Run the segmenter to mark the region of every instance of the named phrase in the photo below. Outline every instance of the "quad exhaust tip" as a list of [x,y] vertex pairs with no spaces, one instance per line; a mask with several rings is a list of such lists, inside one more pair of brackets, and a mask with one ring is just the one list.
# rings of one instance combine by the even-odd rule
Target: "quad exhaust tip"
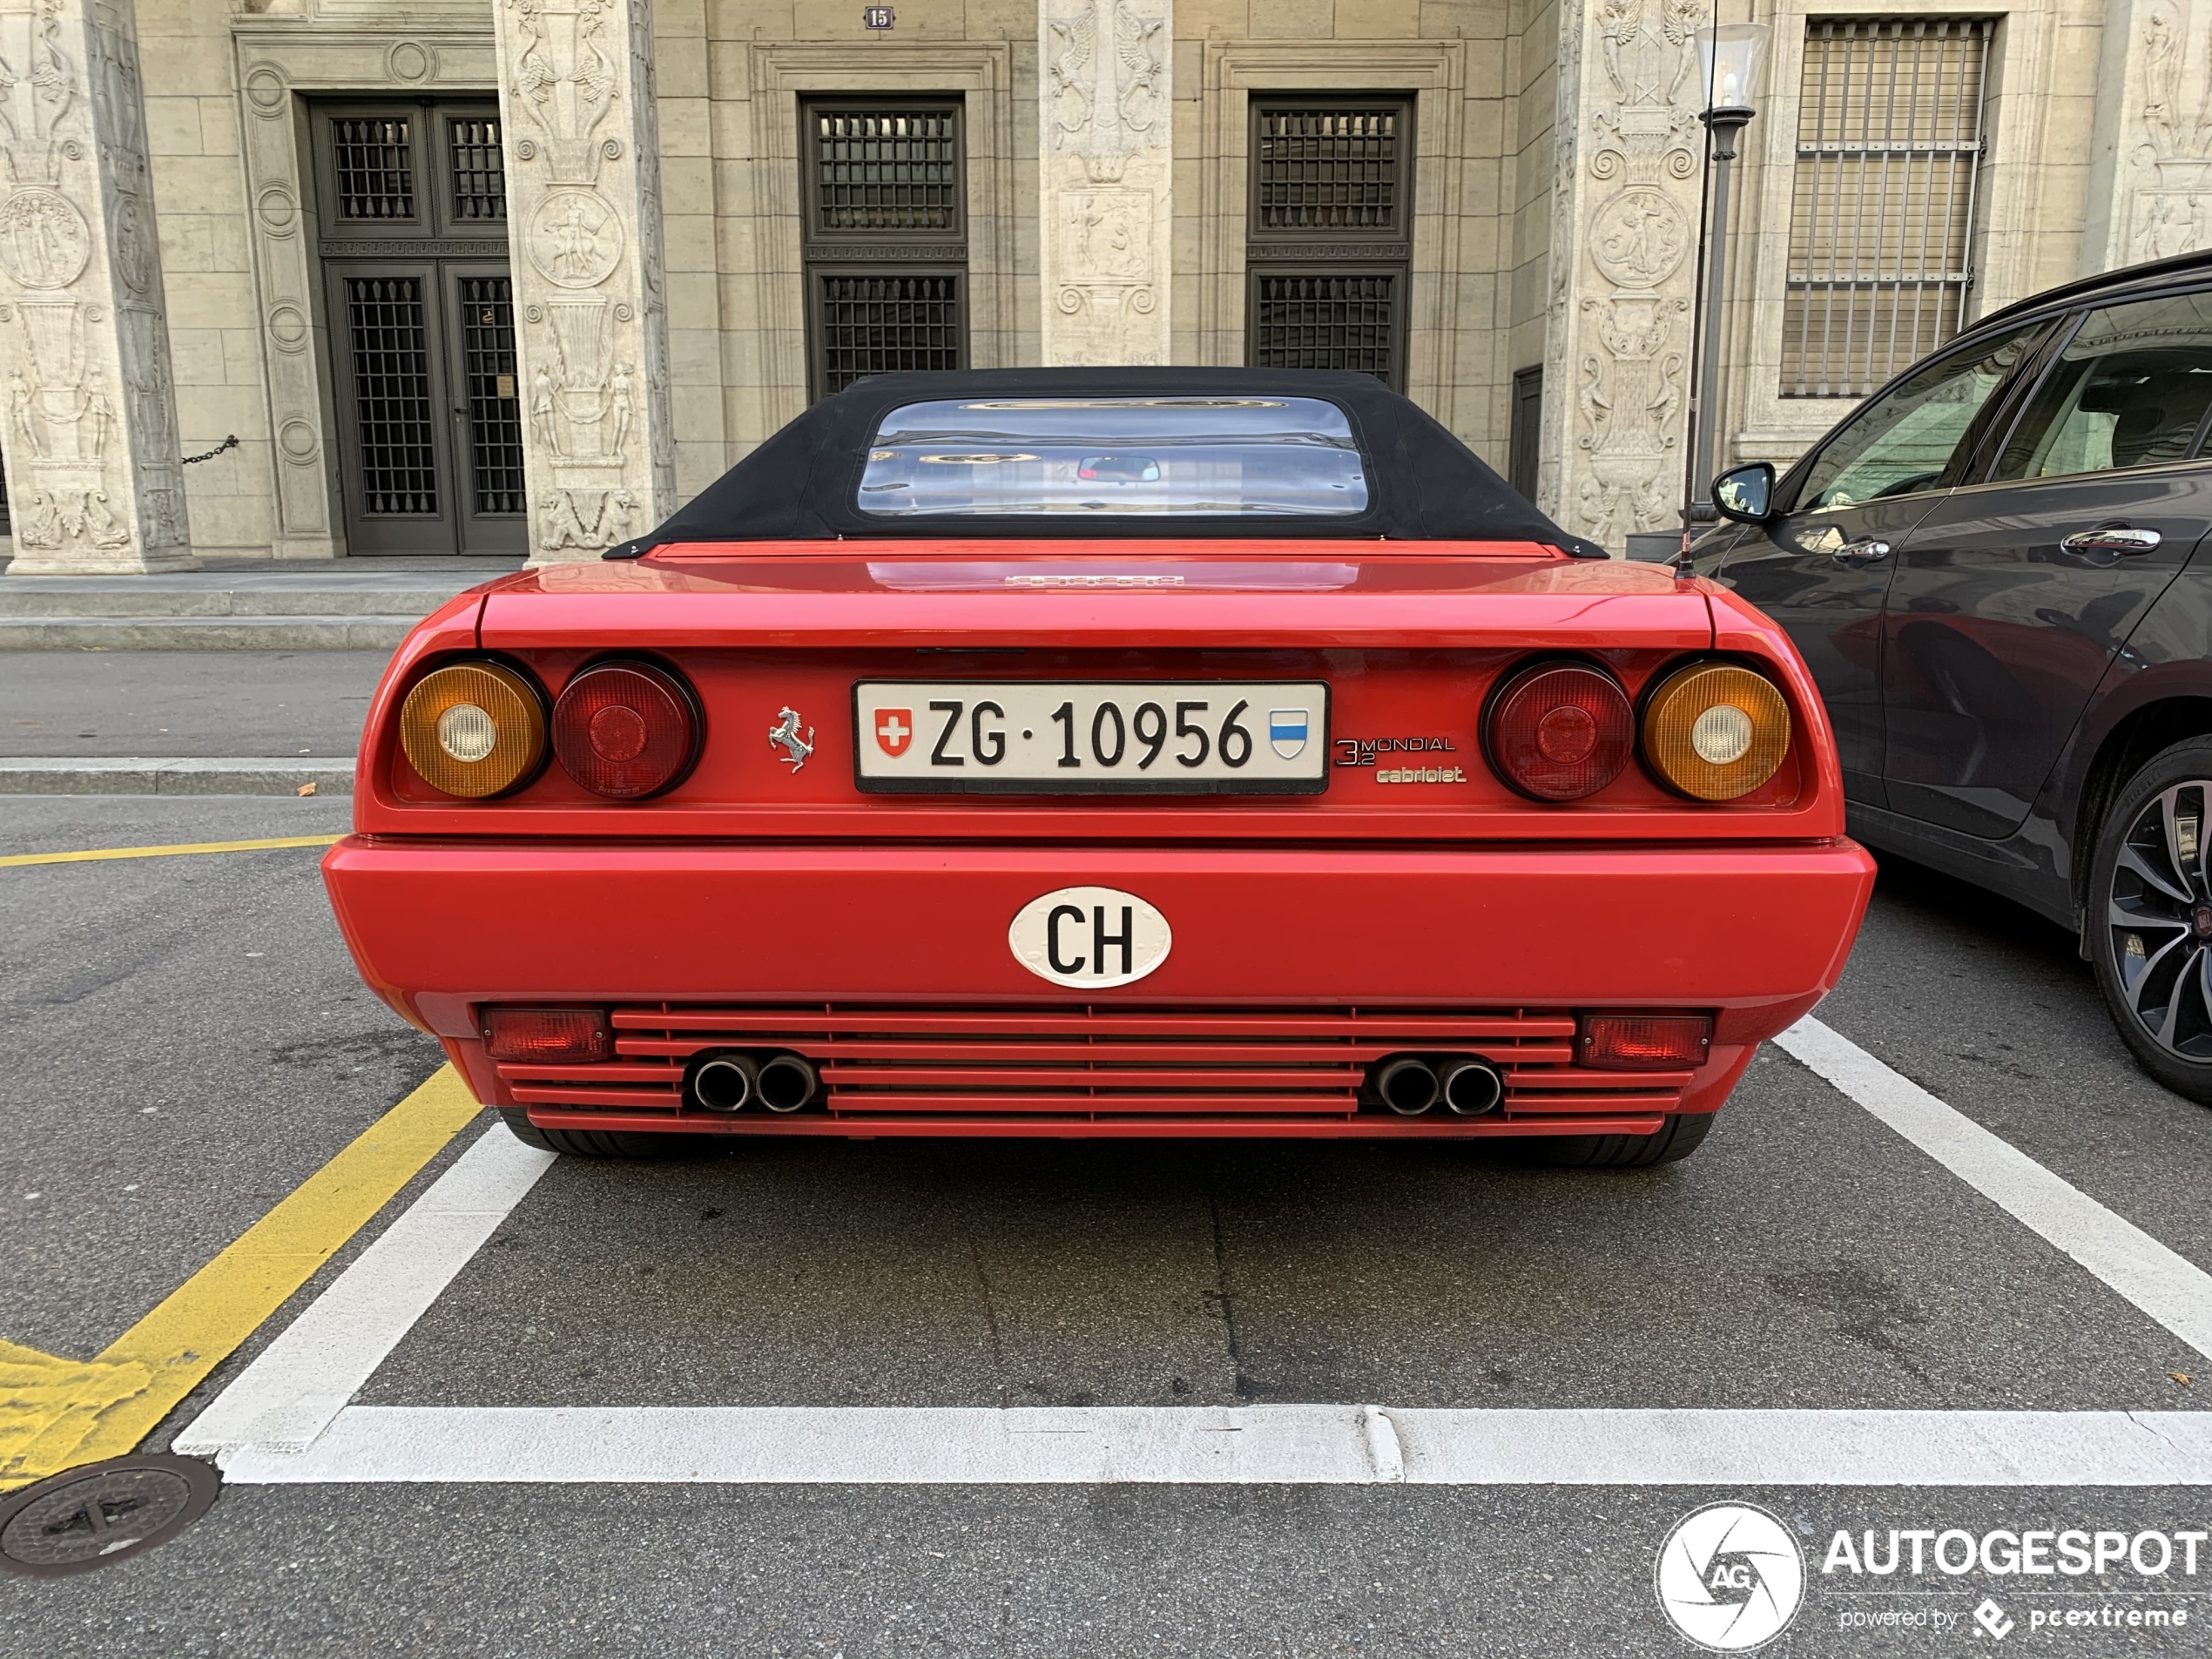
[[1453,1114],[1464,1116],[1484,1116],[1500,1108],[1503,1095],[1503,1079],[1495,1067],[1481,1058],[1460,1057],[1445,1062],[1440,1074],[1440,1089],[1445,1104]]
[[800,1110],[814,1099],[821,1088],[819,1072],[812,1063],[799,1055],[786,1053],[775,1055],[759,1069],[758,1090],[761,1103],[773,1113],[786,1114]]
[[725,1114],[737,1112],[753,1102],[759,1094],[759,1067],[752,1056],[742,1054],[723,1054],[711,1056],[696,1066],[691,1074],[690,1091],[694,1101],[705,1110]]
[[1454,1115],[1476,1117],[1497,1110],[1503,1100],[1503,1077],[1494,1064],[1476,1055],[1416,1056],[1402,1055],[1382,1062],[1372,1075],[1374,1092],[1387,1109],[1405,1117],[1422,1116],[1440,1102]]

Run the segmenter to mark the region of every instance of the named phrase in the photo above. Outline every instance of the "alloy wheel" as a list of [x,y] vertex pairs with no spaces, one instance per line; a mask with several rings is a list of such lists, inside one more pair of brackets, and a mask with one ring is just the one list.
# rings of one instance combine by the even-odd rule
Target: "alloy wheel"
[[2192,779],[2167,787],[2144,805],[2117,852],[2107,905],[2114,964],[2125,1005],[2144,1032],[2164,1050],[2189,1062],[2212,1061],[2212,882],[2207,873],[2208,818],[2212,818],[2212,780]]

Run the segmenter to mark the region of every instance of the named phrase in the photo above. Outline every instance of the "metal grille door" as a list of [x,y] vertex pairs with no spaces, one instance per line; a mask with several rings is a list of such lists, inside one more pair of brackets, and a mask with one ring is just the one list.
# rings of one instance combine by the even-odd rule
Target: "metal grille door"
[[1820,21],[1809,24],[1798,130],[1783,347],[1783,396],[1863,396],[1956,334],[1965,320],[1975,189],[1983,146],[1982,111],[1987,49],[1993,24],[1986,19],[1919,19],[1901,21]]
[[961,304],[961,278],[947,274],[904,276],[822,275],[817,320],[821,395],[832,395],[867,374],[900,370],[956,369],[963,365],[965,329]]
[[345,286],[356,413],[363,516],[368,517],[435,516],[440,511],[428,334],[422,280],[417,277],[347,278]]
[[1372,374],[1394,388],[1403,388],[1406,298],[1410,277],[1411,102],[1401,98],[1276,100],[1254,97],[1251,119],[1246,362],[1256,367],[1341,368]]
[[458,279],[463,386],[467,401],[474,510],[480,515],[522,514],[525,506],[523,443],[512,317],[512,282],[508,275],[462,276]]
[[831,395],[868,374],[906,369],[953,369],[967,366],[965,175],[961,103],[953,99],[880,101],[821,98],[802,107],[806,273],[811,386],[815,397]]
[[364,554],[506,553],[523,550],[527,513],[500,117],[482,98],[392,107],[354,99],[316,104],[309,117],[315,140],[317,201],[337,424],[334,448],[349,550]]
[[1249,362],[1257,367],[1345,369],[1368,373],[1395,385],[1399,279],[1396,274],[1276,274],[1261,270],[1253,280],[1254,312],[1248,322]]

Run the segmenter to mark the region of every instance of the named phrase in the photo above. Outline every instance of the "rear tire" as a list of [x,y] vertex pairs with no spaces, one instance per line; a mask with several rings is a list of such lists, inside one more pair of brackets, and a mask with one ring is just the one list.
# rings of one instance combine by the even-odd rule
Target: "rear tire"
[[[2143,1069],[2168,1089],[2199,1104],[2212,1104],[2212,937],[2200,925],[2212,902],[2212,738],[2196,738],[2172,745],[2155,756],[2121,787],[2098,831],[2083,927],[2096,979],[2115,1027]],[[2127,954],[2125,941],[2134,939],[2139,953]]]
[[647,1159],[681,1157],[697,1150],[700,1137],[681,1135],[624,1131],[551,1129],[530,1124],[524,1107],[502,1107],[498,1109],[509,1132],[526,1145],[563,1155],[614,1159]]
[[1554,1167],[1595,1168],[1642,1168],[1680,1161],[1693,1153],[1710,1132],[1714,1113],[1670,1115],[1658,1132],[1649,1136],[1612,1135],[1530,1138],[1525,1148],[1529,1161]]

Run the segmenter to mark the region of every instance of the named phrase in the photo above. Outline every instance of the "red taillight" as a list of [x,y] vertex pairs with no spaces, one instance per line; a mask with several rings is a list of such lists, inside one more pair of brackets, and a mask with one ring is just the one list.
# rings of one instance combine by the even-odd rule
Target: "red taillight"
[[697,755],[700,721],[688,689],[666,671],[645,664],[609,663],[586,669],[570,682],[556,702],[551,725],[554,750],[564,771],[583,788],[611,799],[638,800],[666,792],[682,779]]
[[605,1009],[589,1008],[489,1008],[482,1011],[481,1030],[489,1056],[496,1061],[533,1062],[603,1062],[614,1056],[614,1041]]
[[1541,800],[1563,801],[1582,799],[1607,787],[1625,769],[1632,755],[1635,722],[1629,698],[1613,678],[1594,667],[1569,662],[1539,664],[1516,674],[1494,693],[1485,720],[1485,745],[1494,767],[1509,787]]
[[1577,1046],[1576,1062],[1595,1069],[1625,1070],[1700,1067],[1709,1059],[1712,1022],[1709,1015],[1662,1014],[1584,1015]]

